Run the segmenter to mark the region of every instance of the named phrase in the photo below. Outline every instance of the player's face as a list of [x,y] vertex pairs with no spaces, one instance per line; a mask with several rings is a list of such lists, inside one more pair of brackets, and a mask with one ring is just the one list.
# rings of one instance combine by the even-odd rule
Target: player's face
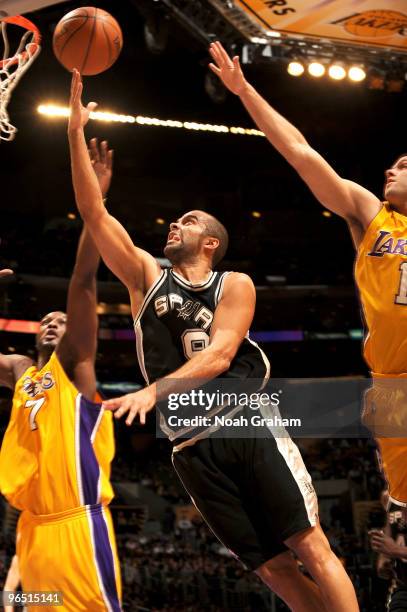
[[205,214],[200,211],[191,211],[182,216],[180,219],[170,224],[170,229],[164,251],[165,256],[173,263],[180,263],[198,257],[201,252],[206,230],[205,219]]
[[67,318],[65,313],[59,312],[51,312],[42,319],[40,323],[40,329],[37,335],[37,350],[46,349],[54,350],[60,341],[66,330],[66,324]]
[[402,206],[407,204],[407,155],[403,155],[394,163],[392,167],[385,172],[386,180],[384,190],[384,197],[389,203],[398,206]]

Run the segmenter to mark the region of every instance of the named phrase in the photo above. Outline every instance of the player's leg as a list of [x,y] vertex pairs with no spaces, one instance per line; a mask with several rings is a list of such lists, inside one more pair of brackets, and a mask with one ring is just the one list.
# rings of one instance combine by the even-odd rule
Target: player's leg
[[407,479],[405,475],[405,468],[407,461],[407,441],[405,435],[407,428],[407,378],[395,376],[389,376],[383,377],[374,373],[372,385],[365,393],[362,420],[363,424],[370,429],[377,442],[379,451],[378,455],[379,465],[388,484],[390,498],[396,503],[403,505],[407,504]]
[[[35,516],[25,512],[19,522],[19,532],[21,536],[17,543],[17,553],[19,558],[22,586],[24,591],[51,591],[63,593],[63,609],[59,603],[46,608],[51,612],[58,612],[62,609],[66,612],[120,612],[121,608],[119,591],[120,583],[115,570],[115,551],[109,526],[110,519],[105,509],[98,504],[74,509],[51,515]],[[32,612],[42,612],[43,606],[31,606]]]
[[269,560],[256,570],[256,573],[271,590],[278,594],[281,599],[295,612],[328,612],[323,602],[320,591],[318,586],[301,572],[291,552],[287,551]]
[[357,612],[359,608],[353,586],[343,566],[331,549],[329,543],[320,526],[317,525],[288,538],[284,543],[295,552],[319,587],[323,602],[329,612]]
[[[257,438],[253,446],[251,459],[252,469],[252,480],[247,473],[245,481],[249,483],[243,497],[248,500],[252,523],[263,538],[273,536],[275,542],[283,543],[296,553],[314,580],[319,590],[312,587],[314,595],[329,612],[355,612],[358,607],[353,587],[342,565],[331,550],[328,542],[319,526],[317,498],[310,478],[298,449],[288,435],[282,436],[279,430],[279,437],[274,437],[272,430],[266,429],[261,433],[268,437],[263,439]],[[298,592],[292,596],[301,604],[302,599],[299,585]],[[272,539],[267,546],[272,553]],[[306,588],[307,583],[301,580],[301,587]]]
[[106,540],[109,544],[113,558],[113,566],[114,568],[112,574],[114,574],[114,578],[118,595],[120,601],[122,601],[122,586],[120,564],[117,548],[115,533],[114,528],[113,521],[109,507],[104,506],[102,510],[103,516],[104,517],[107,529],[107,535]]
[[[251,473],[252,468],[250,462],[252,441],[238,440],[206,439],[173,454],[173,464],[185,488],[190,495],[195,505],[217,538],[249,569],[256,572],[271,589],[295,612],[322,612],[324,609],[318,601],[318,588],[305,579],[288,555],[287,547],[281,542],[275,542],[272,532],[259,516],[257,522],[260,526],[256,529],[253,511],[247,499],[252,499],[254,508],[259,505],[255,491],[250,490],[242,491],[241,480],[249,481],[250,477],[244,474],[242,463],[247,466],[247,471]],[[272,483],[268,482],[268,488],[272,490]],[[269,517],[271,523],[274,517]]]

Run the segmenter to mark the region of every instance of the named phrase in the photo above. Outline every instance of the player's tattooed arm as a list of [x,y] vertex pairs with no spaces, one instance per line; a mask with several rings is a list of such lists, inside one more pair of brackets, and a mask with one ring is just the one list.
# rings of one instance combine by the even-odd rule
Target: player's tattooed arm
[[77,206],[82,217],[89,229],[101,255],[106,264],[112,271],[128,288],[131,296],[134,315],[147,290],[158,277],[161,271],[157,262],[150,254],[134,245],[127,231],[104,207],[102,194],[88,155],[83,129],[87,122],[91,111],[96,107],[96,103],[92,102],[85,107],[81,103],[82,83],[78,70],[73,70],[70,104],[71,111],[68,129],[68,134],[70,147],[73,183]]
[[137,415],[143,425],[146,420],[146,414],[152,410],[157,402],[168,398],[169,394],[186,392],[195,387],[197,379],[202,384],[220,375],[228,369],[250,327],[254,314],[256,297],[253,282],[246,274],[232,273],[226,278],[223,296],[216,309],[211,329],[209,345],[189,360],[181,367],[166,377],[140,391],[117,398],[102,403],[105,409],[113,410],[117,419],[126,414],[126,424],[130,426]]
[[270,142],[285,158],[294,168],[305,182],[318,200],[331,211],[343,217],[349,221],[353,219],[359,222],[365,230],[381,207],[381,202],[376,196],[356,183],[340,177],[325,159],[314,149],[310,145],[300,131],[273,108],[259,94],[246,80],[240,66],[239,59],[236,55],[232,60],[218,41],[210,45],[210,53],[215,63],[210,64],[211,69],[231,92],[237,95],[257,125],[264,133]]

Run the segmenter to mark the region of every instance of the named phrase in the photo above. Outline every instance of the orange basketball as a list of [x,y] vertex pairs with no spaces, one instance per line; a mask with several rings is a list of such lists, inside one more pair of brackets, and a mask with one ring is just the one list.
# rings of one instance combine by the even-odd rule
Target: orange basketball
[[120,53],[123,42],[121,29],[117,21],[107,12],[101,9],[93,7],[82,7],[68,13],[58,22],[53,35],[53,50],[60,63],[71,72],[76,67],[82,75],[95,75],[107,70],[117,59]]

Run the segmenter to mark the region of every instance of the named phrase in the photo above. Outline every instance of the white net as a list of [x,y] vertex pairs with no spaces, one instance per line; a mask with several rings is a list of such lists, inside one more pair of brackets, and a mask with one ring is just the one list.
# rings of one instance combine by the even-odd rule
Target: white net
[[[9,141],[13,140],[17,131],[16,127],[10,123],[8,111],[8,106],[12,93],[23,75],[28,70],[40,51],[39,38],[38,31],[27,30],[23,35],[18,45],[17,50],[10,55],[10,45],[7,30],[11,23],[6,23],[12,19],[8,18],[1,22],[1,32],[4,46],[3,59],[0,63],[0,140]],[[19,21],[13,21],[13,24],[25,27],[33,25],[23,18],[11,18]]]

